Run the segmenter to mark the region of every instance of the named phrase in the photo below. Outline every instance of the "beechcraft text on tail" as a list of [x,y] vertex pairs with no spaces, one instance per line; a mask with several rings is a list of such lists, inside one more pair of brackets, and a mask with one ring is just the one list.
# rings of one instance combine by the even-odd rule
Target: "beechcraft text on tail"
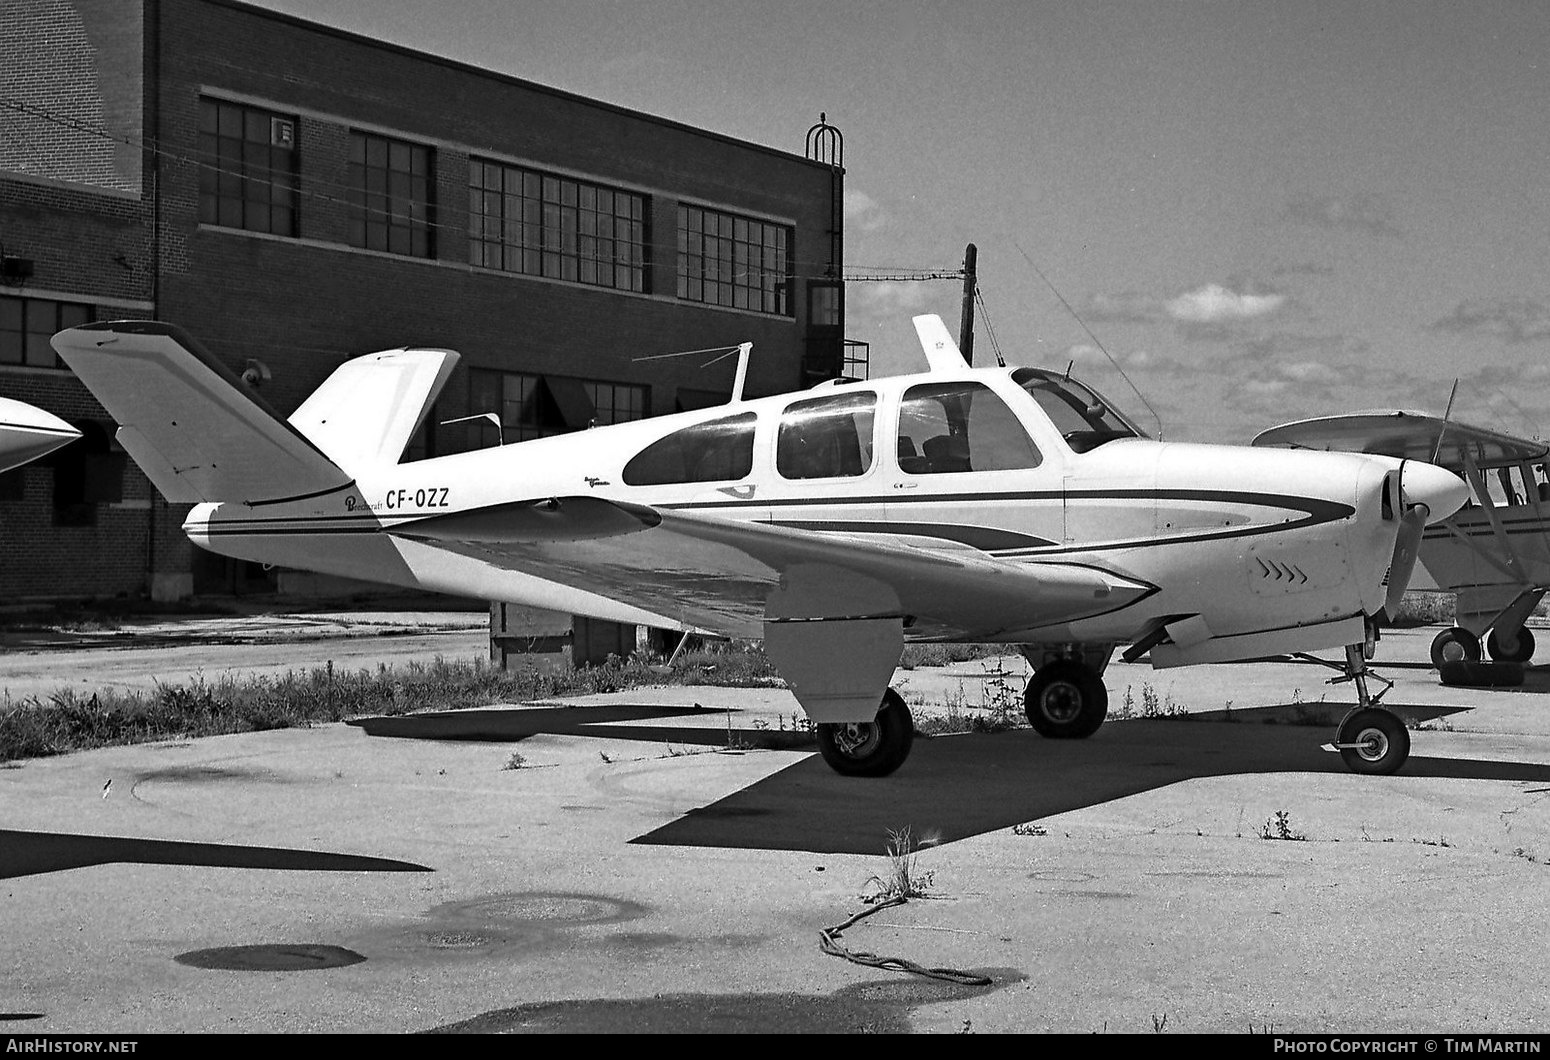
[[1366,692],[1365,665],[1374,617],[1405,587],[1424,525],[1454,512],[1468,492],[1457,476],[1424,462],[1375,456],[1151,441],[1103,397],[1065,374],[1034,368],[970,368],[938,317],[915,318],[929,372],[864,382],[829,382],[803,392],[744,401],[739,383],[727,405],[407,463],[400,457],[458,358],[452,351],[404,348],[349,360],[287,419],[276,413],[223,364],[174,327],[156,322],[94,323],[55,335],[54,348],[119,423],[119,441],[169,501],[194,503],[184,529],[197,544],[226,556],[640,624],[763,639],[766,651],[813,722],[825,761],[845,775],[887,775],[907,759],[914,728],[903,700],[887,686],[906,640],[1015,644],[1036,668],[1024,695],[1031,725],[1049,738],[1090,737],[1108,710],[1102,674],[1114,651],[1164,667],[1341,647],[1360,702],[1341,725],[1335,744],[1354,770],[1391,773],[1409,754],[1405,727]]

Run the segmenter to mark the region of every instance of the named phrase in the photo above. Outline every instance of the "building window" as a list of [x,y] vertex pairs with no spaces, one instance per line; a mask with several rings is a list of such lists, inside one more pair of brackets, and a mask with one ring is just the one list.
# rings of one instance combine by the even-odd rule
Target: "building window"
[[288,236],[297,236],[298,169],[297,165],[296,118],[242,105],[201,98],[199,119],[200,187],[200,222]]
[[589,381],[582,384],[592,402],[594,410],[594,423],[600,426],[642,419],[646,416],[647,396],[647,387],[640,385]]
[[64,369],[65,365],[59,360],[49,340],[58,331],[90,322],[94,319],[93,306],[36,298],[0,297],[0,365],[22,365],[47,368]]
[[468,448],[482,448],[497,440],[492,422],[478,418],[485,413],[495,413],[500,421],[499,441],[509,442],[566,433],[598,426],[644,418],[647,401],[646,386],[480,369],[470,369],[470,410]]
[[686,300],[787,316],[791,315],[789,296],[792,272],[792,228],[692,206],[680,205],[678,212],[678,297]]
[[470,262],[477,266],[634,292],[646,291],[647,218],[645,197],[623,190],[476,159],[470,165]]
[[348,170],[350,217],[350,244],[367,249],[424,258],[433,257],[431,151],[428,147],[380,136],[354,131],[350,132],[350,160]]

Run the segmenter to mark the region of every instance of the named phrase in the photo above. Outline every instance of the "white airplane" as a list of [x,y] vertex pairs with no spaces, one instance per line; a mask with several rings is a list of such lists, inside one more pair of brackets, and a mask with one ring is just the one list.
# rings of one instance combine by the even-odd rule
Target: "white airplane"
[[1482,660],[1482,647],[1496,661],[1528,662],[1535,651],[1534,635],[1523,623],[1550,588],[1550,476],[1547,466],[1550,445],[1420,413],[1396,410],[1356,413],[1298,421],[1269,429],[1252,440],[1254,445],[1370,453],[1425,460],[1455,471],[1471,485],[1473,495],[1462,509],[1428,528],[1420,545],[1419,562],[1425,581],[1417,584],[1457,593],[1456,625],[1439,633],[1430,648],[1433,664]]
[[346,362],[286,421],[178,328],[159,322],[92,323],[54,336],[57,352],[121,425],[117,438],[169,501],[196,503],[183,526],[196,544],[228,556],[640,624],[763,639],[766,651],[813,722],[823,758],[840,774],[884,776],[907,759],[914,729],[904,700],[887,687],[906,639],[1016,644],[1036,669],[1024,696],[1031,725],[1047,737],[1087,738],[1108,710],[1102,673],[1118,644],[1160,668],[1342,646],[1359,703],[1341,724],[1335,745],[1353,770],[1392,773],[1409,753],[1405,726],[1366,692],[1375,616],[1396,590],[1384,582],[1404,583],[1425,521],[1453,513],[1468,492],[1456,475],[1418,461],[1151,441],[1095,392],[1058,371],[968,367],[939,317],[914,319],[931,371],[893,379],[825,383],[804,392],[744,401],[745,345],[729,405],[405,463],[399,457],[457,360],[451,351],[405,348]]
[[80,432],[65,421],[45,411],[17,400],[0,397],[0,474],[43,456],[80,437]]

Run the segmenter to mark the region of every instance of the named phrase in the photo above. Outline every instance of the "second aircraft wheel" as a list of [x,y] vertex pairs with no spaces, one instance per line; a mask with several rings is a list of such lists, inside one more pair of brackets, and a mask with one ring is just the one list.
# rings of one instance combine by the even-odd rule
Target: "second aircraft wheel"
[[901,765],[909,754],[914,734],[912,718],[902,698],[891,687],[885,693],[877,715],[872,722],[822,723],[817,725],[817,740],[820,753],[827,764],[840,774],[850,776],[881,777],[891,773]]
[[1477,661],[1481,659],[1481,647],[1477,637],[1462,627],[1455,626],[1442,630],[1434,639],[1429,652],[1433,666],[1440,668],[1445,662]]
[[1511,662],[1526,663],[1532,658],[1535,648],[1535,640],[1531,630],[1521,626],[1515,635],[1502,635],[1495,628],[1488,632],[1485,643],[1486,650],[1492,659],[1501,662]]
[[1031,726],[1042,736],[1053,738],[1085,738],[1096,732],[1107,715],[1107,691],[1100,677],[1085,665],[1071,660],[1058,660],[1039,669],[1029,681],[1025,693],[1025,710]]
[[1349,769],[1357,773],[1373,775],[1386,775],[1394,773],[1403,765],[1409,754],[1410,738],[1402,720],[1390,711],[1379,708],[1365,708],[1354,711],[1343,720],[1337,732],[1340,755]]

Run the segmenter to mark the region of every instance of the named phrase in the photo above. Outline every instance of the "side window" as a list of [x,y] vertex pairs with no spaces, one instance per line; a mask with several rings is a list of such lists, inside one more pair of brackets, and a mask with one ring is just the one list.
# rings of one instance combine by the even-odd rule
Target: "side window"
[[934,474],[1031,468],[1038,466],[1042,459],[1022,425],[1000,397],[980,383],[954,382],[918,385],[907,390],[901,403],[897,450],[901,470],[910,474]]
[[756,416],[752,413],[702,423],[683,429],[658,440],[629,460],[623,471],[623,481],[628,485],[652,485],[739,480],[749,475],[752,468],[754,435]]
[[874,393],[867,392],[800,401],[788,406],[782,416],[777,437],[776,464],[778,473],[785,479],[807,479],[861,476],[871,467],[874,453],[874,417],[876,398]]

